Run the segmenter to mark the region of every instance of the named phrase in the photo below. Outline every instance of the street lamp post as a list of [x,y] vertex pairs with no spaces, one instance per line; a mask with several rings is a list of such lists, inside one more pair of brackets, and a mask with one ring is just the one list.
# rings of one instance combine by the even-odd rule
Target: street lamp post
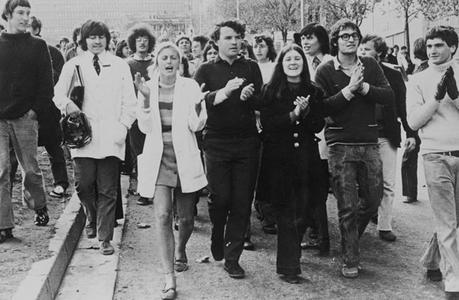
[[237,14],[237,19],[240,19],[240,16],[239,3],[240,5],[239,0],[236,0],[237,4],[236,2]]
[[304,28],[304,0],[300,0],[301,4],[301,28]]

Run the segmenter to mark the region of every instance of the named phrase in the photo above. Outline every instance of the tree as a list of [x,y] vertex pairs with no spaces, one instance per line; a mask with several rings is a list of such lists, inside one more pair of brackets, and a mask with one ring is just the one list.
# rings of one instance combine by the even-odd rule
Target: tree
[[424,16],[430,21],[437,20],[442,17],[451,16],[456,15],[454,16],[459,16],[459,0],[437,0],[433,1],[429,0],[418,0],[419,2],[420,8]]
[[410,30],[409,28],[409,24],[412,19],[416,17],[421,10],[421,7],[418,0],[395,0],[395,1],[397,5],[401,10],[402,15],[403,13],[404,23],[405,43],[407,47],[408,53],[410,53],[410,39],[409,34]]
[[299,9],[300,7],[300,2],[296,0],[259,0],[253,2],[259,2],[261,11],[257,12],[264,17],[262,23],[265,28],[273,28],[281,31],[284,43],[287,41],[287,34],[289,30],[294,30],[298,22],[300,15]]
[[344,0],[322,0],[320,1],[315,1],[315,5],[320,5],[327,15],[331,16],[332,21],[333,23],[340,19],[345,18],[349,19],[356,23],[359,27],[363,20],[368,13],[373,11],[374,5],[375,0],[352,0],[348,1]]

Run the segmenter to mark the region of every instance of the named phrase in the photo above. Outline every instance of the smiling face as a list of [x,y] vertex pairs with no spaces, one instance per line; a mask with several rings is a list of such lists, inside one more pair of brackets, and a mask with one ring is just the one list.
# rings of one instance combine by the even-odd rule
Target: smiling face
[[289,81],[295,81],[300,78],[300,76],[303,70],[303,59],[301,55],[295,50],[291,50],[287,52],[283,58],[282,62],[283,70]]
[[97,55],[101,53],[106,49],[107,45],[107,40],[105,36],[106,35],[90,35],[86,40],[87,47],[90,52],[96,55],[97,53]]
[[433,39],[427,39],[426,44],[427,55],[430,63],[437,65],[439,65],[451,60],[453,54],[456,50],[456,46],[448,46],[446,42],[438,37]]
[[255,43],[254,48],[253,46],[254,53],[258,62],[263,62],[267,60],[268,59],[267,55],[269,50],[265,40],[261,40],[260,42]]
[[338,45],[338,51],[342,54],[348,55],[357,53],[357,51],[359,44],[359,39],[357,31],[352,28],[345,28],[341,30],[340,31],[338,35],[339,37],[337,41]]
[[180,64],[179,53],[177,53],[174,49],[170,48],[165,48],[158,53],[157,62],[157,66],[160,73],[160,75],[168,77],[176,76],[177,71],[179,70]]
[[26,32],[29,24],[30,14],[31,9],[28,7],[21,6],[17,6],[10,15],[7,15],[8,28],[8,32],[13,34],[22,33]]
[[308,34],[310,35],[302,35],[301,38],[301,45],[305,54],[311,56],[315,56],[321,53],[321,46],[319,41],[317,37],[313,34]]
[[217,44],[219,48],[219,52],[221,56],[233,59],[237,58],[241,48],[242,39],[241,34],[238,33],[233,29],[229,27],[220,27],[220,36]]

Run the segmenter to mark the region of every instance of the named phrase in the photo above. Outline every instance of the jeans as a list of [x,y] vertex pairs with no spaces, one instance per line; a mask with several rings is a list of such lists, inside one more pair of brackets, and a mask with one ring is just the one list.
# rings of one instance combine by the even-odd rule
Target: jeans
[[23,200],[30,209],[37,210],[46,206],[46,197],[43,177],[37,159],[38,124],[35,113],[31,110],[18,119],[10,120],[0,119],[0,229],[14,228],[14,219],[12,202],[11,187],[12,183],[10,179],[11,166],[10,157],[10,142],[12,146],[23,171]]
[[418,191],[417,192],[418,180],[417,176],[418,158],[418,154],[420,150],[420,141],[416,139],[416,148],[409,152],[405,151],[403,157],[401,169],[402,179],[402,195],[408,197],[415,199],[417,199],[417,195]]
[[332,177],[333,192],[337,200],[340,231],[344,264],[350,267],[357,267],[360,259],[359,248],[359,238],[363,233],[370,219],[377,211],[383,194],[382,173],[382,165],[379,153],[378,145],[338,145],[329,146],[329,166]]
[[392,146],[387,138],[379,138],[378,140],[380,156],[382,162],[383,184],[384,190],[382,199],[378,209],[378,220],[377,229],[383,231],[392,231],[392,226],[391,226],[393,214],[392,213],[393,204],[395,196],[395,183],[396,171],[397,149],[393,146]]
[[207,171],[208,187],[210,192],[208,205],[210,218],[212,223],[212,231],[211,238],[213,243],[224,243],[224,258],[228,261],[238,261],[243,249],[244,236],[249,222],[251,205],[253,200],[254,190],[257,173],[260,141],[258,137],[221,139],[204,137],[204,148]]
[[74,158],[75,168],[75,185],[78,196],[84,208],[87,219],[87,226],[97,227],[97,233],[99,241],[111,241],[113,236],[113,231],[115,219],[115,213],[119,182],[119,159],[115,157],[108,157],[103,159],[83,158]]
[[423,155],[425,174],[429,197],[435,220],[435,226],[442,264],[443,263],[445,291],[452,292],[459,292],[459,231],[458,227],[459,223],[459,157],[430,153]]

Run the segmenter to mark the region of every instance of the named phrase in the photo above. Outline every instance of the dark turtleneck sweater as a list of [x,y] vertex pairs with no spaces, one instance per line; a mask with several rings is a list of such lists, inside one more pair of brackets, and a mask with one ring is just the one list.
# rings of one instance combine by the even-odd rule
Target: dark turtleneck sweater
[[10,34],[3,31],[0,36],[0,119],[16,119],[22,116],[31,109],[37,114],[38,118],[45,113],[47,105],[45,104],[53,98],[53,85],[52,70],[50,56],[46,42],[42,39],[31,36],[30,33]]

